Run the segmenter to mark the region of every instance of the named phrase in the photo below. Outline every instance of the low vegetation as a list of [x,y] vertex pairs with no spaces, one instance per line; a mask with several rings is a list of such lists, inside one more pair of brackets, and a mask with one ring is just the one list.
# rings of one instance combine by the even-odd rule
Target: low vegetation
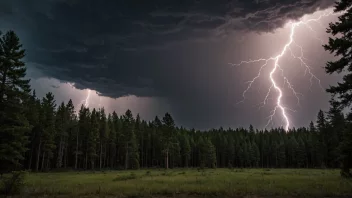
[[14,171],[10,173],[5,175],[1,175],[0,182],[0,194],[3,195],[10,195],[17,194],[21,193],[24,187],[24,181],[26,174],[26,172],[24,171]]
[[126,197],[161,197],[165,196],[196,197],[212,196],[223,197],[240,197],[253,195],[263,197],[338,197],[342,197],[352,195],[352,181],[340,177],[339,170],[305,169],[194,169],[171,169],[166,171],[162,170],[113,171],[99,172],[76,172],[54,173],[33,173],[29,174],[25,181],[25,189],[22,195],[33,196],[46,196],[50,197],[54,196],[67,197],[83,196],[90,197],[103,196]]

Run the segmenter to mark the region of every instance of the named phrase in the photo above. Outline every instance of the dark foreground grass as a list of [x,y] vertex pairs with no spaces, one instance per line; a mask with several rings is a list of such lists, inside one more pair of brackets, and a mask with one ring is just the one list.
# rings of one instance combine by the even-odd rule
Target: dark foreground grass
[[232,170],[226,169],[208,169],[203,171],[195,169],[174,169],[169,171],[157,170],[121,171],[91,172],[42,173],[29,173],[26,178],[25,184],[25,188],[21,196],[74,197],[80,196],[87,197],[165,197],[169,196],[178,197],[278,197],[352,197],[352,181],[344,179],[339,176],[339,170],[297,169],[236,169]]

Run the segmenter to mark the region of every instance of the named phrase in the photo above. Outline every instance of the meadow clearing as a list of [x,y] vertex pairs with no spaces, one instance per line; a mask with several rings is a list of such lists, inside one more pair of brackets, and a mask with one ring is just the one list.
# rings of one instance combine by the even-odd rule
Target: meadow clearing
[[22,196],[73,197],[83,196],[84,197],[197,197],[348,197],[352,196],[352,181],[341,178],[338,170],[306,169],[207,169],[203,170],[195,169],[175,169],[163,170],[152,169],[148,170],[107,171],[83,172],[32,173],[27,173],[25,181],[25,187],[21,195]]

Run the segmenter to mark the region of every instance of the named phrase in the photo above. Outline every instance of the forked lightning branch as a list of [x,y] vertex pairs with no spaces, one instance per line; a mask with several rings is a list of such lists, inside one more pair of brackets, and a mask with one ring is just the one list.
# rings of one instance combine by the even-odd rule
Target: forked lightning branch
[[[312,86],[312,80],[316,80],[320,86],[320,80],[312,73],[311,68],[307,63],[303,51],[304,53],[303,47],[297,44],[295,40],[296,29],[301,26],[303,26],[307,28],[315,34],[314,30],[310,24],[312,23],[316,23],[320,24],[320,19],[333,15],[337,15],[332,11],[328,11],[330,12],[325,12],[318,17],[313,19],[305,20],[301,19],[300,21],[294,22],[289,22],[290,32],[289,38],[287,42],[284,46],[279,54],[273,57],[267,58],[262,58],[254,60],[242,61],[236,64],[230,64],[236,66],[240,66],[245,64],[249,64],[263,62],[256,76],[252,80],[248,81],[248,86],[242,94],[243,99],[237,103],[243,103],[246,98],[246,94],[251,88],[253,84],[262,74],[263,69],[270,66],[272,69],[267,77],[269,82],[270,82],[270,86],[262,103],[263,105],[267,104],[268,98],[272,91],[276,91],[277,95],[274,108],[271,111],[268,117],[268,120],[265,129],[271,123],[273,122],[273,118],[279,111],[282,119],[284,123],[283,125],[286,132],[290,126],[290,119],[287,113],[288,110],[295,111],[288,107],[283,104],[282,99],[285,93],[278,83],[274,76],[275,72],[280,72],[285,83],[292,92],[296,98],[299,105],[299,97],[301,94],[295,90],[292,84],[284,74],[284,69],[280,65],[280,59],[286,55],[290,55],[294,58],[300,61],[305,70],[305,75],[307,72],[310,76],[310,81]],[[295,55],[291,47],[297,47],[300,51],[299,55]],[[322,42],[323,43],[322,39],[316,38]]]

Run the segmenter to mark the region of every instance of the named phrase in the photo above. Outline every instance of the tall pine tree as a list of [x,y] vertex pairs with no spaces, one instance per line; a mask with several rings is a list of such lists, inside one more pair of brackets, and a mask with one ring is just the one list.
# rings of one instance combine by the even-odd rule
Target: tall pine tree
[[[328,74],[345,72],[343,79],[343,81],[338,83],[337,86],[331,86],[327,91],[338,98],[337,103],[343,107],[351,106],[352,100],[352,22],[352,0],[341,0],[336,3],[334,11],[337,12],[343,12],[338,21],[330,24],[327,33],[330,33],[333,37],[329,39],[329,43],[323,46],[326,50],[340,58],[335,61],[329,61],[325,68]],[[351,177],[352,175],[349,171],[352,165],[352,133],[351,126],[348,126],[344,132],[343,139],[340,144],[340,160],[342,163],[341,176]]]
[[25,51],[20,43],[18,36],[12,31],[8,31],[5,35],[0,34],[0,127],[0,173],[4,172],[20,166],[21,162],[24,158],[24,154],[27,149],[26,147],[27,139],[26,133],[31,129],[24,113],[25,107],[23,102],[29,99],[29,90],[30,92],[29,80],[25,80],[26,70],[25,63],[21,60],[25,57]]

